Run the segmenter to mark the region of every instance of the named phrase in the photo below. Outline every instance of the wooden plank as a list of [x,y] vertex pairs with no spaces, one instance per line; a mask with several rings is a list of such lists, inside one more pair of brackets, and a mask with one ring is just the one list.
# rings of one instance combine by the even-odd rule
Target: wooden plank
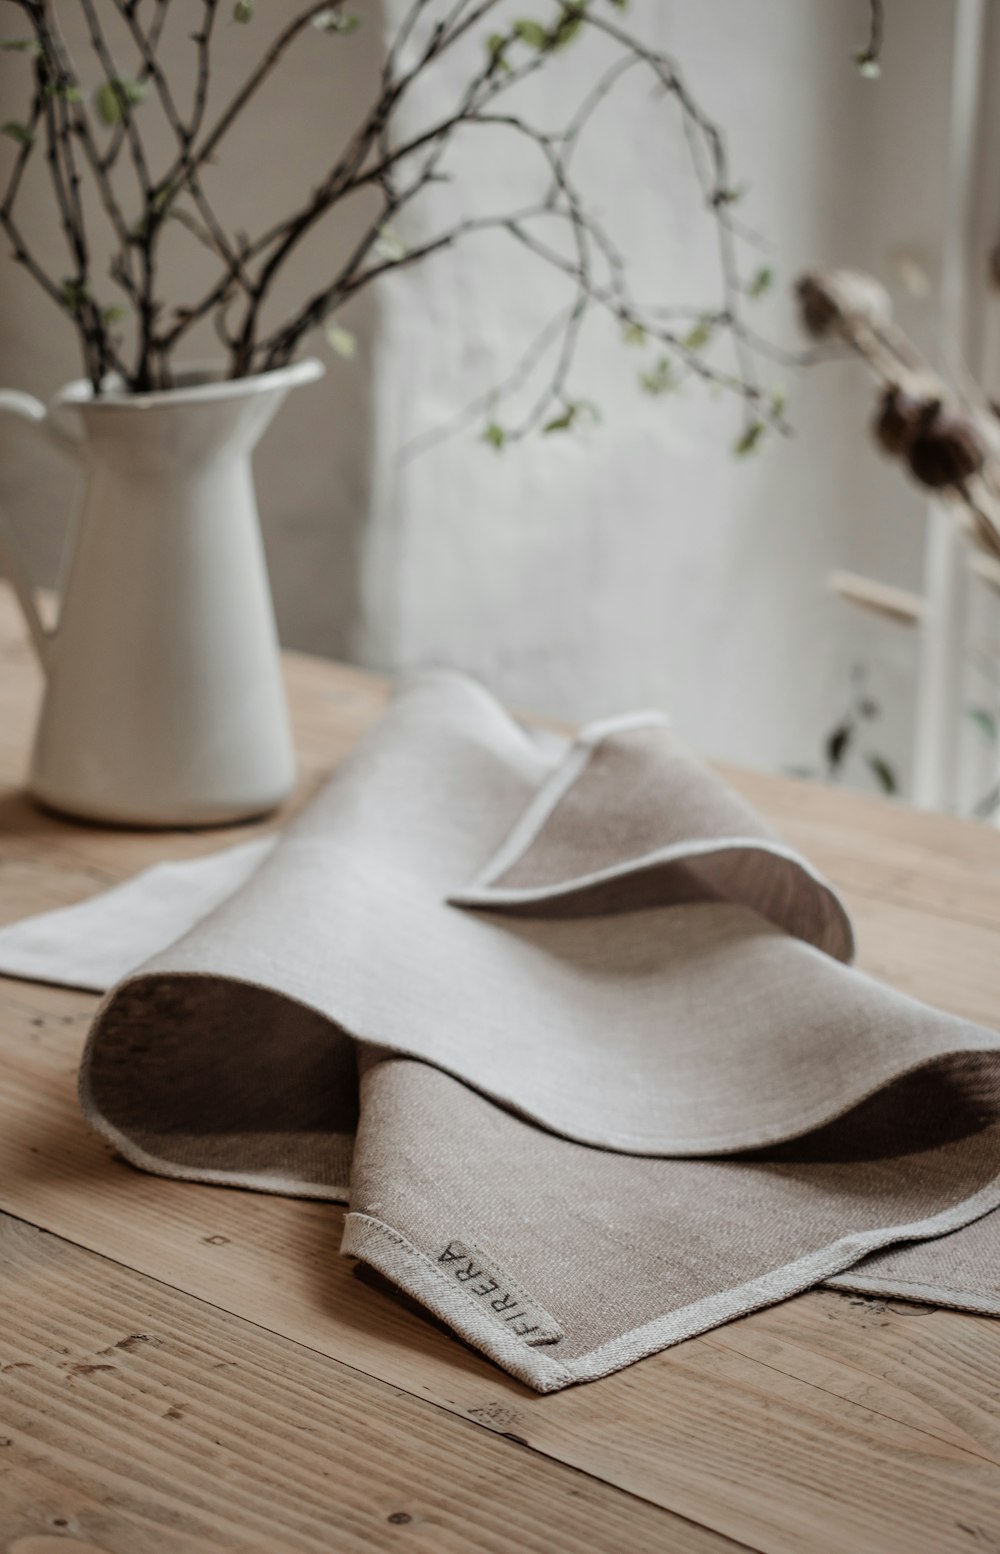
[[976,824],[941,813],[917,810],[899,800],[857,792],[840,786],[718,763],[718,770],[789,838],[802,826],[815,826],[849,840],[868,842],[876,858],[888,847],[902,846],[910,850],[911,856],[929,861],[948,860],[951,864],[969,868],[977,878],[995,872],[1000,863],[1000,832],[994,827]]
[[843,1321],[845,1296],[823,1290],[804,1300],[783,1303],[757,1314],[751,1322],[731,1324],[710,1334],[712,1343],[772,1365],[789,1376],[881,1412],[994,1463],[1000,1461],[1000,1353],[994,1319],[968,1316],[948,1321],[949,1314],[929,1306],[857,1295],[846,1296],[852,1319]]
[[665,1547],[683,1554],[737,1554],[740,1546],[431,1406],[8,1217],[0,1215],[0,1408],[0,1544],[8,1554],[43,1554],[47,1537],[55,1550],[97,1549],[110,1554],[244,1554],[295,1550],[305,1554],[366,1554],[372,1550],[477,1551],[492,1554],[575,1554],[582,1548],[608,1554]]
[[[924,1313],[916,1343],[912,1314],[840,1294],[812,1294],[697,1339],[594,1385],[539,1399],[381,1291],[366,1287],[335,1254],[341,1217],[337,1209],[158,1181],[115,1162],[83,1126],[72,1091],[80,1045],[95,1002],[84,994],[0,982],[0,1054],[6,1081],[0,1096],[0,1203],[79,1243],[501,1433],[514,1433],[542,1452],[771,1554],[832,1554],[852,1546],[883,1554],[925,1554],[982,1547],[1000,1521],[997,1457],[1000,1325],[944,1311]],[[863,963],[915,993],[991,1022],[1000,1001],[1000,834],[861,796],[765,774],[736,772],[734,783],[847,888],[860,921]],[[43,817],[17,793],[35,688],[22,640],[0,607],[0,776],[16,786],[0,802],[0,913],[13,916],[83,895],[164,855],[191,855],[248,833],[124,834]],[[300,802],[378,714],[386,691],[373,677],[306,659],[289,659],[289,684],[303,763]]]
[[[982,837],[981,857],[974,863],[957,861],[945,853],[923,851],[903,841],[882,838],[874,848],[871,837],[835,826],[785,821],[782,825],[784,837],[829,876],[845,894],[926,911],[956,921],[991,927],[1000,926],[1000,850],[991,845],[992,830]],[[979,824],[975,829],[984,834],[987,828]]]
[[1000,929],[959,922],[949,916],[894,903],[888,903],[848,893],[848,901],[860,945],[859,963],[865,970],[906,993],[995,1029],[1000,1021]]
[[4,1084],[0,1099],[0,1203],[69,1239],[495,1431],[515,1434],[538,1451],[769,1554],[841,1554],[844,1547],[862,1547],[874,1554],[937,1554],[970,1547],[959,1524],[1000,1526],[1000,1324],[938,1310],[921,1320],[926,1365],[908,1370],[899,1347],[913,1318],[888,1313],[901,1338],[894,1349],[871,1319],[872,1304],[841,1295],[812,1294],[683,1345],[593,1385],[539,1399],[409,1308],[361,1279],[336,1254],[343,1212],[333,1206],[271,1198],[150,1178],[115,1160],[85,1128],[72,1095],[78,1049],[94,1001],[85,994],[0,982]]

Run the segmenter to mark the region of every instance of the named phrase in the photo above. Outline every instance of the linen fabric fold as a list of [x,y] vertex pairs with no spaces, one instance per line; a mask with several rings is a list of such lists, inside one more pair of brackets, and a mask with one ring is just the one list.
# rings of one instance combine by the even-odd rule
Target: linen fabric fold
[[833,888],[688,752],[654,713],[593,724],[572,742],[525,731],[478,685],[454,674],[430,674],[402,687],[382,721],[276,843],[263,838],[193,864],[163,865],[83,906],[44,915],[0,932],[0,972],[111,990],[98,1008],[83,1061],[80,1095],[88,1120],[134,1164],[169,1176],[347,1201],[343,1251],[370,1264],[514,1375],[543,1392],[603,1375],[674,1342],[821,1281],[1000,1313],[1000,1036],[917,1002],[852,969],[851,923]]

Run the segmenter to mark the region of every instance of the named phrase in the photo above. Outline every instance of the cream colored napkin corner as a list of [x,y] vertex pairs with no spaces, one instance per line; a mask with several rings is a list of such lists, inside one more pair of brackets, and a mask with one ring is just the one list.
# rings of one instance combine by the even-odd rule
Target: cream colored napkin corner
[[851,969],[851,924],[833,889],[649,714],[592,726],[571,743],[532,738],[479,687],[455,675],[427,675],[401,689],[380,724],[275,846],[261,840],[193,864],[163,866],[92,902],[0,931],[0,971],[87,986],[115,983],[97,1013],[84,1059],[80,1091],[88,1119],[137,1166],[175,1176],[350,1201],[342,1250],[370,1263],[511,1372],[542,1391],[602,1375],[689,1335],[824,1280],[1000,1313],[1000,1045],[996,1034],[920,1004]]

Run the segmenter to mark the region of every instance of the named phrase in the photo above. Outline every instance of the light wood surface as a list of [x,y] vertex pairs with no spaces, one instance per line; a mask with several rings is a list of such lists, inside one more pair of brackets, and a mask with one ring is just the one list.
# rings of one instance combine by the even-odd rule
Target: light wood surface
[[[73,1091],[80,1050],[94,997],[0,978],[0,1483],[0,1554],[192,1554],[210,1551],[462,1550],[709,1554],[742,1548],[769,1554],[985,1554],[1000,1547],[1000,1323],[946,1311],[816,1291],[689,1341],[607,1379],[544,1398],[534,1395],[337,1257],[342,1211],[332,1206],[164,1181],[129,1169],[83,1126]],[[730,779],[843,888],[860,929],[861,964],[916,994],[992,1024],[1000,1018],[1000,833],[876,800],[767,774],[729,772]],[[249,832],[123,833],[74,825],[39,812],[20,793],[40,681],[7,593],[0,587],[0,921],[80,899],[162,857],[192,855]],[[358,671],[289,655],[288,677],[303,768],[300,803],[379,714],[385,687]]]

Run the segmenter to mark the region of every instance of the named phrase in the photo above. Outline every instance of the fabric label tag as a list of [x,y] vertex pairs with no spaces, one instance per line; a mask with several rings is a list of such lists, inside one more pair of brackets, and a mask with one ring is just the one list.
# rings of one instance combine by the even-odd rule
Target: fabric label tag
[[566,1335],[548,1312],[533,1300],[489,1258],[475,1247],[461,1240],[451,1240],[438,1255],[437,1264],[470,1294],[499,1322],[529,1345],[554,1344]]

